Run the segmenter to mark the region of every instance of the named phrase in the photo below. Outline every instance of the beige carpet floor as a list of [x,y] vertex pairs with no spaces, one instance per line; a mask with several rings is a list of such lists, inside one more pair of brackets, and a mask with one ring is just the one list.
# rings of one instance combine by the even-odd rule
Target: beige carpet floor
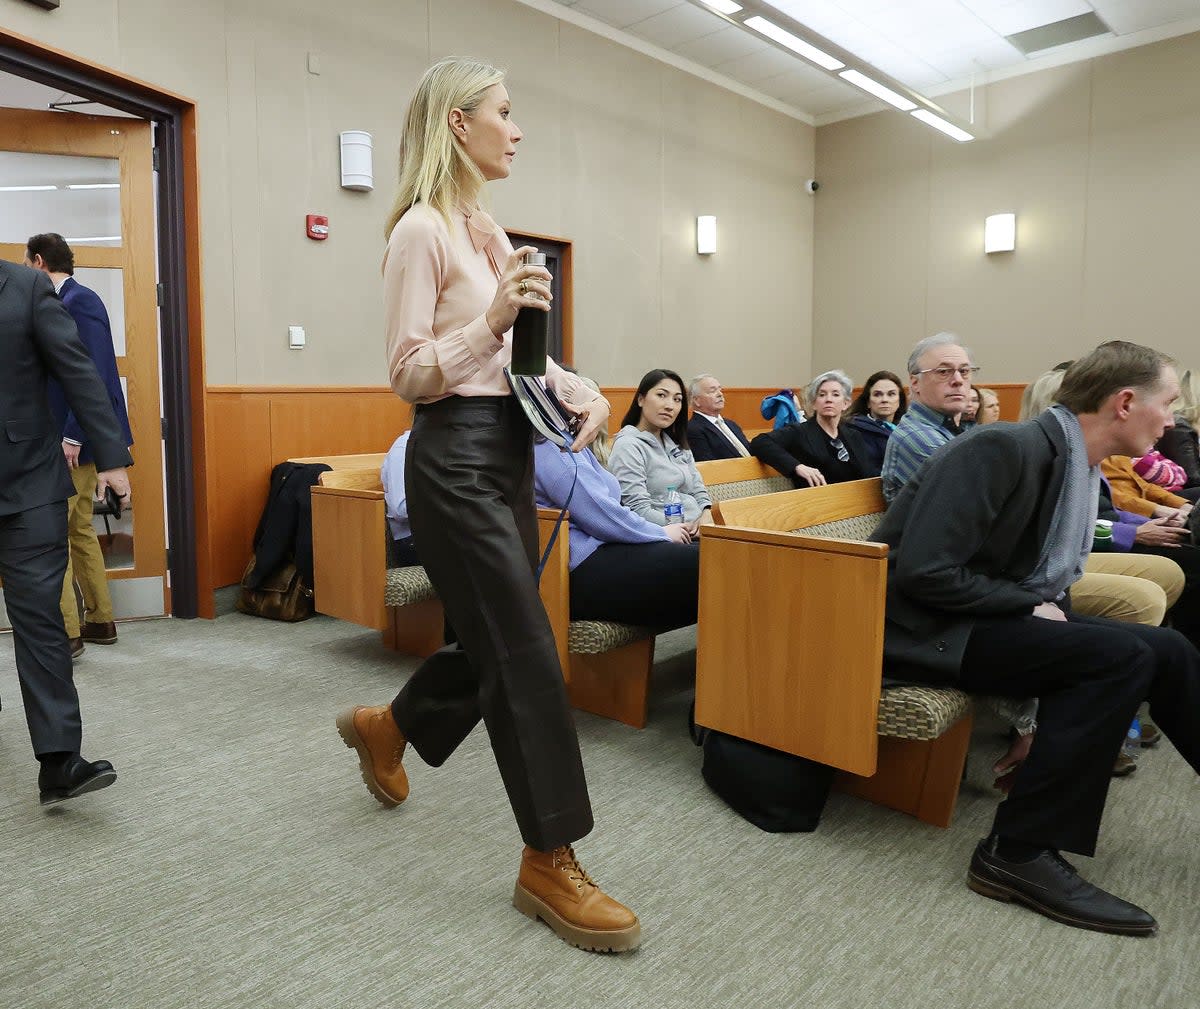
[[845,796],[834,796],[815,835],[765,835],[735,816],[705,787],[685,726],[695,636],[687,630],[660,638],[652,721],[642,732],[582,714],[577,720],[599,827],[578,846],[588,871],[641,914],[646,942],[635,955],[608,957],[574,951],[509,906],[520,846],[483,730],[477,730],[444,768],[434,770],[411,758],[412,798],[394,812],[378,808],[359,781],[355,758],[337,737],[332,718],[343,705],[389,700],[414,663],[383,651],[375,634],[322,617],[291,627],[230,613],[214,621],[152,621],[123,625],[115,648],[90,647],[75,669],[85,709],[85,755],[112,759],[121,778],[110,790],[42,809],[7,635],[0,644],[0,981],[0,1006],[9,1009],[276,1009],[351,1007],[887,1007],[1189,1009],[1200,1004],[1200,784],[1166,742],[1144,756],[1137,775],[1113,784],[1099,858],[1079,860],[1090,878],[1150,908],[1162,926],[1154,939],[1127,939],[1076,931],[970,893],[962,882],[972,845],[988,826],[995,801],[986,768],[1003,746],[995,732],[978,731],[954,826],[946,832]]

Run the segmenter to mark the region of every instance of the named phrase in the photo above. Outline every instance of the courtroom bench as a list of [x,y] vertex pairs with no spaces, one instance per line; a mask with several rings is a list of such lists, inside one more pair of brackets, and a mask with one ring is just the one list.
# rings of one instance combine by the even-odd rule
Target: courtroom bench
[[714,506],[715,525],[702,528],[701,585],[697,647],[696,723],[840,769],[838,787],[944,828],[951,823],[972,725],[971,701],[963,691],[922,686],[881,687],[888,547],[868,541],[885,508],[878,478],[723,501]]

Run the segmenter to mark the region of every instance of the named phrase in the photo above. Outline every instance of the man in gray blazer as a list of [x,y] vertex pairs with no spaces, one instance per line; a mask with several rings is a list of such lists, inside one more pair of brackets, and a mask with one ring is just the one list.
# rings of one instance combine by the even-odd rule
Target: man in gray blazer
[[1067,925],[1123,934],[1151,934],[1158,926],[1149,913],[1082,880],[1059,851],[1094,854],[1113,761],[1140,702],[1148,697],[1154,718],[1192,767],[1200,772],[1200,653],[1177,631],[1071,614],[1068,588],[1081,574],[1095,526],[1100,460],[1110,455],[1143,455],[1170,425],[1179,383],[1170,361],[1154,350],[1119,341],[1103,345],[1071,365],[1053,408],[1025,424],[991,424],[942,448],[902,489],[873,537],[890,545],[884,652],[887,672],[897,678],[959,687],[967,692],[1040,699],[1038,732],[1008,796],[998,807],[991,835],[978,845],[971,862],[967,884],[982,895],[1021,903]]
[[34,752],[40,762],[39,786],[42,803],[55,802],[110,785],[117,775],[108,761],[88,762],[81,757],[81,719],[77,692],[73,683],[70,648],[59,603],[67,561],[67,501],[75,492],[47,397],[47,376],[57,379],[92,446],[98,470],[98,494],[110,487],[127,499],[130,485],[124,468],[132,462],[105,389],[70,316],[45,273],[0,260],[0,421],[5,431],[0,443],[0,573],[13,632],[17,669]]

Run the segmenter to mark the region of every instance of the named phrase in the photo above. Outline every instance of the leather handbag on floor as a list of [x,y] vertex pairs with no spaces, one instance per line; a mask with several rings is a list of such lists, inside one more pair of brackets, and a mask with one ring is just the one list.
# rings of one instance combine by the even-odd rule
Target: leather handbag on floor
[[295,622],[307,619],[314,614],[313,591],[304,582],[295,564],[288,562],[259,582],[256,588],[247,588],[255,567],[255,559],[252,555],[242,577],[241,587],[235,606],[240,612],[265,618],[289,622]]

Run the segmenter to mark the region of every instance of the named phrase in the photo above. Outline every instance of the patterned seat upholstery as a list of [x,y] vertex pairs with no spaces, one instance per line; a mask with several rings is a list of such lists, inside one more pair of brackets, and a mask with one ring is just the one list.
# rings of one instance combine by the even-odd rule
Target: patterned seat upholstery
[[601,654],[650,637],[655,636],[652,629],[631,625],[602,621],[576,620],[570,622],[568,632],[568,652],[575,654]]
[[423,567],[413,566],[409,567],[389,568],[386,573],[384,602],[387,607],[400,607],[435,599],[436,594]]
[[771,477],[711,485],[708,489],[711,499],[718,502],[738,498],[755,496],[793,489],[792,480],[782,475],[775,475]]
[[883,736],[915,740],[930,740],[938,738],[970,710],[971,702],[967,694],[957,689],[908,685],[889,688],[882,691],[877,720],[877,732]]
[[838,539],[849,539],[868,540],[883,517],[883,512],[854,516],[800,528],[792,531],[806,535],[820,536]]

